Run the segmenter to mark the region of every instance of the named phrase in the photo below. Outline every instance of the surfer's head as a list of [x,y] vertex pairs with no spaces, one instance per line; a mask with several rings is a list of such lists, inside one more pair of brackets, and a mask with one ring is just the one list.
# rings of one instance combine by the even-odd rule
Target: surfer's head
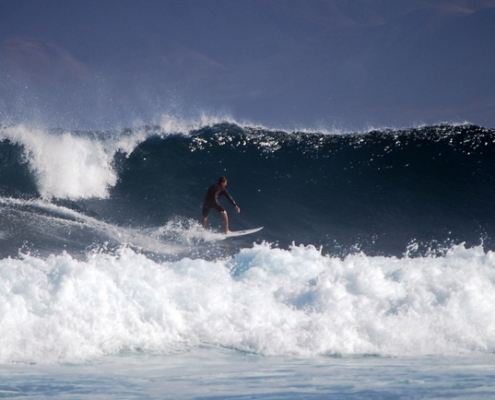
[[227,184],[227,178],[225,176],[221,176],[218,180],[218,184],[224,186],[228,185]]

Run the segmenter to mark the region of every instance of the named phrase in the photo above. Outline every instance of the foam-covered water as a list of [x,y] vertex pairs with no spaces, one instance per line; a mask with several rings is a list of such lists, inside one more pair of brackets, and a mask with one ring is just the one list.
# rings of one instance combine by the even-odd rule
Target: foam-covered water
[[116,254],[93,253],[84,262],[64,253],[44,259],[26,255],[19,259],[5,259],[0,262],[0,362],[72,363],[127,351],[157,354],[169,354],[204,345],[210,345],[265,355],[295,355],[300,356],[377,354],[383,356],[490,354],[495,350],[495,290],[495,255],[480,248],[466,249],[463,245],[452,248],[443,257],[369,257],[363,254],[350,255],[343,259],[323,255],[314,247],[295,246],[287,250],[270,248],[266,243],[242,250],[231,258],[211,261],[185,258],[172,262],[156,262],[125,247]]

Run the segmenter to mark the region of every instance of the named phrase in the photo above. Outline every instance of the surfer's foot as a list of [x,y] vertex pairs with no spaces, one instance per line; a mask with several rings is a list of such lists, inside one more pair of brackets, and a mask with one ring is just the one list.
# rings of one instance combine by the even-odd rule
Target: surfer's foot
[[229,234],[233,232],[229,230],[227,230],[226,229],[225,234]]

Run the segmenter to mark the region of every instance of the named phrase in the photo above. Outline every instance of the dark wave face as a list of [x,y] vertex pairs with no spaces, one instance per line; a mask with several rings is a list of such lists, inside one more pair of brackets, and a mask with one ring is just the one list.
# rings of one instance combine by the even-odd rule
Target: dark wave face
[[119,163],[120,181],[112,191],[112,198],[121,203],[127,202],[137,224],[164,223],[172,214],[198,219],[202,198],[207,187],[223,174],[229,178],[229,191],[242,208],[242,213],[232,217],[233,229],[264,225],[263,239],[286,246],[292,242],[323,246],[330,254],[348,250],[354,245],[367,252],[389,254],[403,253],[412,242],[426,247],[463,242],[479,244],[481,240],[491,248],[495,215],[493,204],[495,168],[494,132],[473,126],[442,126],[421,128],[404,131],[377,131],[356,135],[333,135],[275,132],[224,124],[202,129],[189,136],[152,137],[139,145],[130,156]]
[[0,142],[0,194],[5,197],[13,196],[18,197],[30,197],[39,195],[36,188],[36,180],[29,168],[28,162],[24,156],[22,146],[7,139]]
[[[230,253],[253,241],[267,241],[284,248],[292,243],[322,246],[325,253],[341,256],[359,249],[370,255],[420,254],[464,242],[469,246],[483,244],[486,249],[495,248],[495,213],[493,205],[495,182],[495,131],[470,125],[458,126],[445,125],[404,130],[371,131],[365,134],[327,134],[274,131],[224,123],[166,136],[159,127],[146,127],[144,137],[131,149],[106,150],[108,166],[99,159],[93,160],[94,150],[73,174],[81,174],[79,186],[66,196],[62,185],[73,180],[66,178],[58,180],[56,174],[39,166],[44,164],[33,150],[29,150],[24,138],[7,138],[0,145],[0,186],[3,198],[36,199],[58,207],[50,211],[51,223],[47,225],[40,207],[26,211],[27,205],[3,202],[2,229],[11,242],[4,240],[3,251],[7,255],[29,242],[33,248],[48,246],[51,252],[57,249],[83,249],[111,239],[118,243],[119,239],[96,227],[96,221],[114,226],[142,230],[156,230],[168,224],[187,230],[200,219],[202,201],[207,188],[222,174],[229,178],[228,190],[243,211],[237,215],[226,199],[221,200],[229,213],[232,230],[265,226],[258,234],[218,245]],[[92,145],[112,142],[107,135],[92,133],[72,135]],[[69,220],[74,227],[70,230],[60,218],[60,210],[72,210],[78,214]],[[211,229],[221,229],[219,214],[213,212],[209,221]],[[91,179],[96,175],[114,174],[115,178],[102,178],[86,188],[81,186]],[[76,240],[53,231],[79,231]],[[78,158],[84,147],[78,141],[74,146]],[[106,190],[105,195],[94,194],[99,184]],[[132,137],[137,131],[127,131],[120,134]],[[186,252],[201,245],[187,246]],[[19,207],[26,214],[19,217]],[[65,135],[54,135],[62,141]],[[175,239],[165,235],[165,241]]]

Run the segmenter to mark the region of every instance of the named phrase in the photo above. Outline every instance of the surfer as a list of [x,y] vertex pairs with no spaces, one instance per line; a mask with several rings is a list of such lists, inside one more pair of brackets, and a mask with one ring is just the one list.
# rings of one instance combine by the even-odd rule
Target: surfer
[[222,176],[218,179],[218,183],[210,186],[206,194],[204,201],[202,212],[202,225],[205,229],[209,213],[212,208],[216,210],[221,214],[223,221],[225,233],[232,233],[229,229],[228,216],[227,212],[221,205],[218,200],[220,196],[225,196],[229,201],[235,208],[236,212],[239,213],[240,209],[231,196],[225,188],[228,182],[226,176]]

